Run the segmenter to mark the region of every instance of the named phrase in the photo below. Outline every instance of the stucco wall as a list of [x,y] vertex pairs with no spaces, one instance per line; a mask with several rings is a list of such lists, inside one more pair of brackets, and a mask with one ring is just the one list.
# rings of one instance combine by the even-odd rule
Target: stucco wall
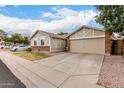
[[82,29],[79,31],[70,36],[70,40],[72,38],[80,38],[87,37],[100,36],[102,35],[105,36],[105,32],[103,31],[96,30],[85,28],[83,29]]
[[54,52],[65,51],[66,47],[66,40],[60,39],[51,38],[51,48],[50,46],[51,50],[50,48],[51,52]]
[[41,46],[41,39],[44,39],[44,46],[49,46],[50,44],[50,39],[49,35],[45,34],[47,33],[42,32],[38,32],[31,40],[31,47],[32,45],[33,47],[34,45],[34,41],[38,42],[37,43],[37,45],[35,45],[36,46]]

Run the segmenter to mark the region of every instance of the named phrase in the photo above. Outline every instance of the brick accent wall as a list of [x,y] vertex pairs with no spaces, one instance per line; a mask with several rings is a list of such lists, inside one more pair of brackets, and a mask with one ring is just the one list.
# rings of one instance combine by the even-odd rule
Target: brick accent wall
[[105,54],[110,55],[111,55],[111,48],[112,44],[111,37],[110,38],[111,34],[110,32],[105,32]]
[[67,47],[66,51],[70,51],[70,41],[71,40],[67,39]]
[[50,46],[31,46],[33,52],[50,52]]

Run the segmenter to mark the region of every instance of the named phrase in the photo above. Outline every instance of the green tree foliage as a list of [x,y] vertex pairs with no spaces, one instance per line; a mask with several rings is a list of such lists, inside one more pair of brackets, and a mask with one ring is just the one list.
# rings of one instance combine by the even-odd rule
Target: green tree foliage
[[11,42],[11,38],[7,36],[2,39],[6,42]]
[[58,35],[67,35],[69,33],[65,32],[59,32]]
[[98,5],[96,6],[97,10],[101,13],[97,16],[96,20],[97,22],[104,26],[105,30],[109,32],[117,32],[122,33],[124,30],[124,6],[122,5]]
[[6,32],[4,30],[0,29],[0,38],[2,38],[2,39],[7,36]]
[[17,33],[13,34],[11,38],[12,42],[17,43],[23,43],[23,38],[21,34],[20,34]]
[[23,43],[25,44],[29,44],[29,38],[25,36],[23,38]]
[[19,43],[22,44],[20,43],[28,44],[29,42],[28,37],[24,36],[24,38],[21,34],[15,33],[14,35],[13,33],[11,37],[7,37],[7,35],[4,39],[5,42],[11,42],[17,44],[15,43]]

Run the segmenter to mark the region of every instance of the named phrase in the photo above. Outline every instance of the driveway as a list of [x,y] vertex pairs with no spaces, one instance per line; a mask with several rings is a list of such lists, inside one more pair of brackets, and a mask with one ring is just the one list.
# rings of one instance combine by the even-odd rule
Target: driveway
[[[21,80],[22,80],[27,87],[65,87],[65,88],[69,87],[73,88],[94,87],[101,87],[97,85],[96,84],[98,77],[103,60],[104,56],[103,55],[89,54],[85,54],[67,53],[63,53],[59,55],[54,56],[40,60],[34,61],[34,62],[23,59],[6,52],[0,52],[0,56],[16,76]],[[20,75],[18,75],[19,73],[23,75],[23,77]],[[13,66],[16,69],[12,69]],[[8,59],[5,58],[8,57]],[[7,61],[12,61],[10,62]],[[11,60],[8,60],[9,59]]]

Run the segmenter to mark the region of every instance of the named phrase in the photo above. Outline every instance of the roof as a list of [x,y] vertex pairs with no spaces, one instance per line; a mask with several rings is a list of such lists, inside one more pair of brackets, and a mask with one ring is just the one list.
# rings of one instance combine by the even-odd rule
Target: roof
[[60,39],[66,39],[67,35],[60,35],[49,32],[44,31],[40,30],[36,30],[34,34],[32,35],[30,39],[31,39],[39,32],[43,32],[49,35],[50,37]]
[[81,30],[82,29],[86,28],[91,29],[102,31],[106,31],[104,29],[96,28],[97,27],[92,27],[84,25],[82,26],[75,31],[69,35],[67,36],[69,37],[74,34]]
[[111,38],[113,40],[123,40],[124,38],[124,37],[120,35],[117,33],[112,33]]

